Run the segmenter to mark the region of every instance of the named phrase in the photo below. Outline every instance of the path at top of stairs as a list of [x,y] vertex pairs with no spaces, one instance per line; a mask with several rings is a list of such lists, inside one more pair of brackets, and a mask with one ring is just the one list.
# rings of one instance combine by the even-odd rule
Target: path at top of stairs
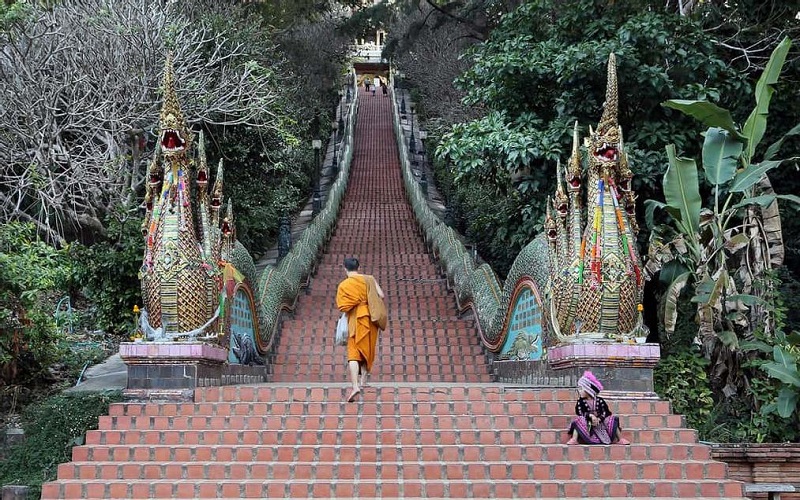
[[[742,484],[727,480],[726,464],[711,461],[709,448],[698,443],[696,431],[684,428],[683,417],[671,414],[668,402],[649,400],[609,400],[632,446],[565,446],[576,395],[572,389],[506,387],[491,383],[490,369],[473,320],[459,318],[452,297],[424,247],[403,194],[397,151],[392,130],[389,98],[361,93],[351,180],[336,229],[309,287],[289,319],[284,320],[275,352],[270,355],[273,384],[198,389],[191,403],[128,403],[112,405],[109,416],[100,418],[100,428],[87,434],[86,444],[73,448],[73,462],[59,466],[58,481],[44,485],[44,498],[371,498],[375,497],[520,498],[742,498]],[[370,381],[357,403],[346,403],[345,348],[331,345],[338,313],[334,304],[337,285],[345,275],[342,264],[344,256],[358,256],[364,273],[375,275],[387,295],[390,325],[380,336],[378,354]]]

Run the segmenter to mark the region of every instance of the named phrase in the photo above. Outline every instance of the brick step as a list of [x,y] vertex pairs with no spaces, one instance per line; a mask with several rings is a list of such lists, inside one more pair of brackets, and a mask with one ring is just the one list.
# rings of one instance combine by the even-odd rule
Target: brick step
[[[388,281],[375,276],[385,295],[396,302],[409,301],[419,302],[423,299],[443,301],[455,308],[455,300],[451,293],[446,287],[446,281],[442,278],[392,278]],[[324,301],[330,301],[333,305],[339,283],[343,280],[342,278],[322,283],[314,278],[304,290],[303,296],[309,296],[309,300],[321,301],[324,305]]]
[[[424,352],[428,346],[414,346],[410,343],[397,346],[393,349],[389,346],[383,347],[381,343],[390,341],[379,339],[375,360],[377,364],[383,365],[383,372],[391,370],[396,373],[489,373],[489,368],[486,364],[486,356],[480,353],[468,354],[462,352],[471,346],[465,346],[461,349],[455,348],[451,349],[440,348],[451,352],[435,353]],[[312,336],[307,336],[306,340],[328,347],[322,352],[301,353],[301,346],[288,346],[280,345],[281,349],[285,354],[270,355],[268,359],[272,364],[285,366],[308,365],[320,366],[325,365],[336,366],[346,362],[346,347],[333,345],[334,340],[326,335],[324,339],[317,340]],[[465,364],[452,364],[453,356],[461,356],[460,361]]]
[[[451,345],[428,344],[414,345],[414,337],[401,337],[402,329],[398,335],[394,335],[394,329],[388,329],[378,336],[377,355],[382,356],[395,355],[424,356],[433,356],[440,355],[479,356],[484,354],[483,349],[474,339],[462,337],[449,337],[458,342]],[[333,355],[337,361],[345,351],[344,347],[334,352],[331,351],[333,340],[333,330],[336,324],[332,324],[330,328],[311,331],[305,330],[289,330],[289,338],[284,342],[281,336],[280,347],[275,357],[302,354],[311,355]],[[465,360],[458,360],[459,364],[465,363]],[[441,335],[430,332],[430,336]]]
[[[398,290],[396,284],[380,284],[385,295],[385,301],[391,304],[405,303],[406,300],[417,302],[422,299],[435,300],[443,300],[452,308],[456,307],[454,299],[445,289],[444,280],[439,283],[429,283],[423,286],[417,285],[404,286],[404,289]],[[311,300],[320,301],[317,303],[324,307],[329,305],[332,310],[336,310],[334,303],[339,284],[326,286],[321,288],[316,283],[312,283],[311,286],[305,289],[304,294]],[[425,290],[428,288],[434,288],[431,290]]]
[[[329,429],[307,430],[249,430],[229,429],[207,430],[181,430],[177,429],[161,430],[88,430],[86,436],[86,444],[211,444],[239,444],[273,446],[277,445],[314,444],[320,446],[350,444],[355,445],[364,444],[399,445],[443,445],[468,444],[481,446],[496,445],[534,445],[563,443],[569,438],[566,429],[508,429],[466,430],[461,429],[445,430],[386,429],[380,430],[333,430]],[[634,443],[680,443],[689,444],[697,442],[697,431],[690,429],[654,428],[625,430],[626,437]]]
[[[418,383],[428,381],[434,381],[438,383],[484,383],[491,382],[494,378],[488,373],[484,374],[434,373],[403,373],[391,372],[383,375],[373,377],[373,381],[384,382]],[[333,380],[340,381],[348,380],[350,376],[345,376],[344,370],[340,373],[336,367],[324,366],[318,366],[303,370],[288,368],[279,368],[272,372],[271,381],[278,383],[292,383],[300,381],[305,381],[313,383],[322,383]],[[278,365],[284,367],[287,365]]]
[[45,484],[42,493],[43,498],[283,498],[334,497],[339,498],[411,497],[424,498],[570,498],[649,497],[688,498],[703,497],[742,498],[742,483],[713,480],[650,480],[625,484],[617,480],[447,480],[384,480],[365,479],[349,480],[343,477],[333,481],[297,480],[287,481],[283,478],[272,480],[259,479],[249,480],[144,480],[136,481],[111,479],[100,482],[87,482],[77,479]]
[[[216,417],[201,415],[197,416],[100,416],[98,430],[161,430],[176,429],[199,430],[233,429],[256,430],[371,430],[394,430],[410,432],[416,430],[476,430],[509,428],[522,429],[567,429],[573,417],[565,415],[536,416],[532,415],[501,416],[449,415],[427,416],[397,416],[393,415],[367,416],[300,415],[296,416],[277,415],[261,416],[234,416]],[[679,414],[657,415],[623,415],[619,416],[622,429],[684,428],[684,419]]]
[[[489,374],[489,370],[484,364],[482,359],[476,357],[475,364],[456,365],[448,364],[452,358],[444,355],[419,356],[413,355],[393,356],[392,363],[383,363],[380,369],[373,368],[373,376],[390,373],[400,375],[452,375]],[[312,366],[332,375],[346,372],[346,352],[344,347],[339,347],[340,353],[336,355],[307,356],[303,355],[276,355],[272,363],[273,370],[267,370],[272,373],[292,373],[297,369],[300,374],[307,368],[310,375],[314,373]],[[406,366],[397,366],[396,362],[404,360],[410,364]],[[377,363],[381,363],[381,358],[377,358]]]
[[[381,333],[378,337],[378,355],[403,354],[409,355],[432,356],[439,354],[465,356],[478,356],[484,354],[483,346],[479,345],[471,339],[463,344],[451,345],[429,344],[419,344],[415,342],[415,337],[407,337],[403,335],[404,331],[394,329],[389,333]],[[277,356],[300,353],[311,354],[330,354],[331,344],[333,342],[332,333],[335,323],[331,323],[331,327],[323,331],[316,330],[317,335],[302,329],[296,329],[288,330],[289,334],[281,337]],[[459,334],[451,331],[446,333],[431,330],[430,336],[448,335],[449,339]],[[321,344],[308,342],[312,338]],[[302,333],[309,334],[298,338]]]
[[[379,255],[383,253],[406,252],[413,250],[415,254],[424,251],[424,246],[418,241],[411,241],[397,240],[388,235],[382,242],[373,244],[361,242],[354,242],[350,244],[338,241],[334,239],[330,240],[327,248],[336,253],[346,254],[359,257],[357,258],[367,266],[362,270],[371,274],[375,269],[374,264],[382,260],[379,258],[372,259],[371,255]],[[404,270],[413,270],[418,267],[416,265],[403,265],[399,266]],[[389,267],[384,262],[384,266]]]
[[[388,263],[395,265],[401,264],[413,266],[420,266],[435,265],[430,256],[426,251],[422,250],[414,252],[408,250],[403,252],[389,252],[383,251],[369,256],[371,262],[369,263],[371,268],[389,267]],[[352,256],[346,253],[336,253],[329,248],[327,252],[323,254],[318,263],[318,267],[321,268],[330,266],[339,269],[342,267],[344,258]],[[338,242],[340,238],[336,237],[333,241]]]
[[[410,354],[428,351],[432,354],[440,350],[450,353],[484,353],[483,349],[476,337],[465,335],[463,331],[456,331],[419,326],[404,326],[399,320],[396,324],[390,320],[387,324],[387,329],[378,335],[378,349],[394,350],[399,353],[404,352]],[[328,341],[332,342],[336,321],[330,320],[326,329],[324,326],[295,328],[288,329],[283,332],[288,335],[281,335],[279,352],[284,349],[306,346],[308,352],[330,353],[330,345]]]
[[[433,380],[443,383],[484,383],[492,381],[493,377],[489,374],[433,374],[429,373],[409,374],[388,373],[384,375],[374,377],[373,380],[380,382],[386,382],[395,381],[405,383],[416,383]],[[321,383],[332,380],[341,381],[349,380],[349,376],[343,372],[330,373],[329,367],[315,367],[305,372],[293,370],[280,370],[273,373],[269,379],[277,383],[291,383],[301,381],[307,381],[313,383]]]
[[[432,272],[437,267],[430,263],[424,266],[413,264],[406,264],[398,262],[387,263],[377,259],[374,261],[365,261],[369,257],[359,257],[362,266],[361,271],[368,274],[398,277],[402,277],[407,276],[412,277],[429,274],[429,277],[437,277],[435,272],[425,273],[425,268]],[[314,276],[333,280],[337,278],[342,279],[344,272],[341,264],[327,266],[319,266]],[[333,239],[328,247],[328,251],[336,251]],[[339,252],[352,257],[351,248]]]
[[[467,367],[467,371],[455,369],[439,368],[429,370],[425,367],[403,369],[390,364],[380,368],[374,368],[371,376],[371,382],[418,382],[431,381],[453,383],[463,382],[472,383],[484,383],[493,381],[491,375],[486,369],[482,370],[475,367]],[[339,382],[343,382],[349,379],[344,359],[339,364],[317,364],[305,366],[300,366],[296,364],[275,364],[267,372],[273,375],[273,379],[275,383],[304,381],[320,383],[333,380]]]
[[[459,316],[457,316],[452,306],[447,307],[429,308],[404,307],[398,306],[390,302],[386,304],[388,312],[388,319],[390,323],[393,321],[429,321],[437,322],[444,327],[448,324],[460,320]],[[328,322],[338,318],[341,313],[336,309],[331,307],[327,309],[311,311],[308,312],[308,319],[316,323]],[[471,338],[474,337],[477,342],[478,334],[473,325],[455,329],[456,334],[466,335]],[[305,308],[295,310],[295,317],[304,315]]]
[[[503,386],[490,383],[469,386],[453,385],[410,384],[406,385],[392,384],[377,385],[368,389],[379,400],[389,404],[411,402],[420,404],[441,403],[450,404],[459,402],[476,403],[484,401],[491,402],[533,404],[540,405],[552,402],[565,403],[567,406],[547,407],[551,414],[573,414],[576,394],[573,388],[531,388],[523,386]],[[201,401],[230,401],[241,403],[256,401],[283,402],[291,401],[308,402],[323,402],[336,395],[347,387],[332,387],[328,385],[308,385],[294,384],[288,385],[254,384],[248,385],[203,388],[198,390],[195,398]],[[609,405],[627,413],[670,413],[669,402],[655,399],[615,399],[608,396]],[[141,406],[147,404],[141,403],[120,403],[113,406]],[[172,409],[180,405],[174,404],[164,404],[163,408]],[[526,410],[521,406],[516,406],[519,411]],[[180,406],[194,406],[190,402]],[[502,414],[507,413],[508,408],[503,408]],[[457,407],[459,412],[467,408]],[[566,412],[559,410],[569,408]],[[493,410],[492,414],[499,414]]]
[[356,466],[362,479],[405,480],[517,480],[582,479],[634,481],[639,480],[698,480],[725,479],[727,471],[726,463],[709,461],[675,461],[668,463],[649,461],[583,462],[579,463],[540,461],[534,463],[522,461],[482,462],[436,461],[415,462],[378,460],[372,462],[363,460],[357,464],[334,461],[294,462],[231,462],[197,461],[191,463],[169,462],[74,462],[58,465],[59,479],[146,479],[150,480],[171,479],[186,479],[245,480],[249,479],[334,480],[341,477],[352,477]]
[[[348,403],[344,400],[349,392],[349,387],[340,387],[338,395],[332,391],[324,401],[311,401],[273,402],[268,400],[263,402],[222,402],[215,404],[208,402],[197,403],[152,405],[138,404],[112,405],[110,415],[158,415],[162,416],[193,415],[275,415],[394,415],[398,416],[415,415],[465,414],[476,415],[569,415],[574,413],[574,403],[554,401],[548,402],[502,402],[484,401],[462,402],[417,402],[410,400],[387,401],[382,402],[371,386],[364,389],[364,393],[358,404]],[[621,415],[666,413],[657,410],[670,407],[667,402],[640,402],[621,401],[610,404],[613,413]]]
[[[541,388],[533,389],[522,386],[502,386],[495,384],[486,384],[470,386],[449,385],[433,386],[426,384],[404,385],[388,384],[370,388],[383,400],[390,402],[412,398],[417,402],[427,401],[442,402],[464,401],[469,402],[480,400],[515,402],[519,401],[530,402],[555,401],[575,402],[576,395],[574,389],[560,388]],[[342,388],[323,385],[317,386],[308,386],[297,384],[280,386],[269,384],[253,384],[247,385],[202,388],[198,390],[197,397],[203,400],[232,400],[239,402],[254,399],[308,401],[324,401],[332,394],[336,394]],[[114,406],[140,406],[146,403],[118,403]],[[648,399],[626,401],[640,401],[648,404],[659,401]],[[168,405],[164,408],[174,407],[178,404]]]
[[[445,322],[437,319],[423,318],[418,317],[397,319],[390,317],[389,320],[405,327],[425,330],[437,335],[451,335],[468,332],[465,336],[478,342],[478,336],[475,332],[475,322],[470,319],[455,319]],[[335,325],[339,318],[340,311],[331,307],[329,311],[317,311],[317,318],[310,318],[300,314],[299,310],[295,308],[294,317],[285,318],[281,323],[281,329],[291,328],[295,330],[308,330],[326,326]],[[450,338],[441,339],[441,342],[449,342]]]
[[463,444],[455,445],[399,446],[369,445],[339,445],[325,446],[296,444],[284,446],[229,445],[105,445],[77,446],[73,448],[72,458],[76,461],[166,461],[183,462],[206,461],[226,462],[235,461],[247,462],[258,461],[297,462],[331,461],[340,462],[367,462],[379,460],[393,461],[406,460],[413,463],[423,461],[497,462],[502,461],[565,461],[577,463],[587,461],[704,461],[712,459],[709,446],[698,444],[674,443],[665,444],[653,443],[644,444],[634,443],[627,446],[614,445],[574,446],[559,444],[544,446],[511,445],[507,446],[492,445],[481,447]]

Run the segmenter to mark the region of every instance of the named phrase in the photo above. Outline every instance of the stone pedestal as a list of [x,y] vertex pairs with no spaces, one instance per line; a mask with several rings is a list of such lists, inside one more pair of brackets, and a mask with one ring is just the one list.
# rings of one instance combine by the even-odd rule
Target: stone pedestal
[[2,488],[2,500],[26,500],[28,497],[29,487],[24,485],[4,485]]
[[128,399],[143,400],[192,400],[195,388],[242,383],[259,383],[267,381],[267,372],[264,366],[256,366],[228,365],[228,350],[217,345],[198,342],[141,342],[139,343],[121,343],[120,348],[120,355],[127,366],[128,376],[128,384],[123,393]]
[[603,396],[611,398],[657,398],[653,384],[653,370],[660,359],[660,346],[656,344],[598,343],[576,343],[553,347],[548,352],[548,360],[551,368],[560,375],[567,384],[574,387],[585,370],[591,370],[604,385]]

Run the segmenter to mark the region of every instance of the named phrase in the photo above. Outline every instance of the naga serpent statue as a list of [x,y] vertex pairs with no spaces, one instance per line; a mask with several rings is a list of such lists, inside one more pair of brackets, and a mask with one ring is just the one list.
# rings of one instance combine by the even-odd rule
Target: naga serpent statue
[[[516,257],[503,286],[487,263],[478,266],[460,242],[455,232],[432,215],[424,198],[416,194],[408,195],[427,240],[439,257],[443,268],[453,286],[460,310],[473,309],[483,342],[490,351],[497,353],[497,359],[541,360],[547,347],[574,342],[604,342],[647,336],[640,314],[644,280],[640,259],[635,244],[638,227],[635,221],[635,197],[631,189],[632,174],[623,145],[622,132],[617,120],[618,100],[615,56],[611,54],[608,61],[606,98],[600,122],[584,141],[586,159],[582,158],[576,122],[574,133],[572,153],[566,169],[557,168],[557,189],[548,204],[544,232],[532,240]],[[406,186],[414,190],[412,179],[408,176]]]
[[232,207],[230,202],[223,208],[223,168],[220,160],[213,188],[208,192],[209,173],[201,131],[195,155],[192,149],[194,137],[188,126],[177,97],[171,57],[167,57],[163,82],[163,103],[160,115],[160,129],[156,151],[148,169],[145,203],[145,214],[142,230],[145,241],[144,257],[140,272],[144,306],[140,319],[141,329],[146,339],[160,341],[205,339],[230,347],[229,361],[237,363],[262,363],[265,348],[260,340],[258,316],[254,301],[255,283],[255,268],[252,258],[237,240]]
[[545,220],[545,235],[548,241],[550,276],[546,288],[550,306],[543,311],[557,339],[567,341],[576,338],[602,338],[631,332],[637,325],[637,308],[643,292],[643,278],[639,257],[636,250],[635,198],[631,190],[631,173],[623,147],[622,132],[617,122],[618,101],[615,56],[611,53],[608,63],[608,82],[603,114],[596,130],[589,129],[589,136],[584,140],[588,158],[586,223],[583,222],[583,210],[581,205],[582,169],[576,122],[573,137],[573,149],[566,172],[566,193],[559,166],[557,175],[558,183],[555,195]]

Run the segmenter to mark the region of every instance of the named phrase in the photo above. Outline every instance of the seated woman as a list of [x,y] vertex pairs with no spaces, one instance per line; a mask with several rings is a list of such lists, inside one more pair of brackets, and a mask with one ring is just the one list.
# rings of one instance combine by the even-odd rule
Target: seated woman
[[605,400],[598,395],[603,389],[602,384],[590,371],[586,371],[577,383],[579,398],[576,403],[575,411],[577,416],[571,423],[569,430],[572,437],[567,443],[568,445],[583,444],[607,444],[616,443],[624,445],[631,444],[628,440],[621,437],[618,417],[612,414]]

